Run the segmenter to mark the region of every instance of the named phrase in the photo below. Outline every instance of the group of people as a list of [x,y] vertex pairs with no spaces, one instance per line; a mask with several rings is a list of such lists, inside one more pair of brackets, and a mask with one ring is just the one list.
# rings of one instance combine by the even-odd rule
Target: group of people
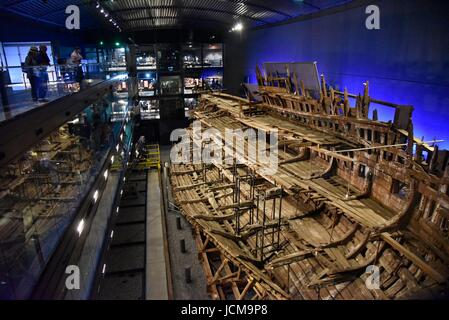
[[47,54],[47,47],[44,45],[42,45],[38,48],[34,46],[31,47],[25,60],[24,67],[24,71],[27,75],[31,86],[31,92],[33,101],[45,102],[49,101],[46,98],[48,88],[48,77],[47,68],[50,64],[50,60]]
[[[33,101],[40,102],[48,102],[47,96],[49,79],[47,69],[50,64],[50,60],[47,53],[48,48],[44,45],[40,45],[39,49],[35,46],[31,47],[25,60],[23,67],[23,72],[26,74],[31,86],[31,93]],[[81,64],[82,57],[80,48],[77,46],[70,56],[70,64],[74,66],[74,81],[81,83],[83,76],[83,72]]]

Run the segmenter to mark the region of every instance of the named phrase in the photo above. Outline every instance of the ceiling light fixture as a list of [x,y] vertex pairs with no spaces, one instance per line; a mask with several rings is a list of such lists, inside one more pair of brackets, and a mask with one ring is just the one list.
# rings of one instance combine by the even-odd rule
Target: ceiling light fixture
[[238,23],[233,27],[232,31],[236,31],[239,32],[243,30],[243,24],[239,22],[240,23]]

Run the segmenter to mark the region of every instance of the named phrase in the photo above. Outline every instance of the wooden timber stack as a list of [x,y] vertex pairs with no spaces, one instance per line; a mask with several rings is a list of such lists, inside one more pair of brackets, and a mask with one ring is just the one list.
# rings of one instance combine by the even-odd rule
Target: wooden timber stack
[[[212,299],[431,299],[447,297],[449,266],[449,177],[448,152],[414,137],[411,116],[414,108],[371,99],[366,82],[363,96],[327,89],[323,76],[322,90],[318,99],[312,98],[302,84],[295,84],[297,90],[292,90],[292,80],[262,76],[258,69],[259,92],[264,99],[261,104],[225,94],[204,94],[200,106],[192,113],[195,119],[201,121],[202,129],[216,128],[223,138],[226,129],[261,129],[268,132],[277,130],[279,139],[279,168],[275,175],[266,175],[261,164],[236,151],[233,165],[218,164],[210,165],[188,163],[171,165],[171,181],[177,205],[195,229],[198,246]],[[370,119],[370,106],[373,102],[396,109],[394,121],[380,122],[375,111]],[[378,266],[380,273],[379,286],[366,286],[371,273],[366,273],[368,266]],[[356,98],[355,108],[350,106],[349,96]],[[190,144],[191,149],[204,147],[200,145]],[[187,134],[193,137],[194,131],[189,127]]]

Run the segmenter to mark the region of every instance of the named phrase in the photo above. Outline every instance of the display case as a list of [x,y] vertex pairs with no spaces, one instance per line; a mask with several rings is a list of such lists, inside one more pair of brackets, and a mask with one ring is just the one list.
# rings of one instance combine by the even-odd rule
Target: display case
[[219,90],[223,89],[223,72],[221,68],[211,68],[203,70],[202,74],[202,78],[205,86],[213,90]]
[[141,46],[143,47],[139,47],[136,53],[136,60],[137,70],[140,71],[147,71],[151,70],[153,71],[157,69],[157,65],[156,54],[154,46]]
[[168,44],[166,45],[162,45],[158,46],[157,51],[158,70],[162,72],[176,72],[181,70],[181,49],[179,45],[175,44]]
[[120,47],[116,48],[99,48],[99,55],[100,63],[107,66],[107,71],[111,72],[126,71],[127,62],[126,59],[126,51],[124,47]]
[[114,85],[114,95],[115,95],[119,98],[127,98],[129,94],[129,91],[128,82],[124,80],[122,82],[121,80],[118,84]]
[[199,99],[197,98],[185,98],[184,101],[184,106],[185,114],[186,118],[189,118],[191,113],[199,104]]
[[160,101],[158,100],[147,100],[143,101],[140,101],[139,104],[140,114],[141,120],[156,120],[160,119],[160,110],[159,105],[160,107]]
[[182,47],[182,51],[183,51],[182,55],[183,65],[184,69],[201,68],[202,66],[202,50],[201,45],[197,45],[189,44]]
[[191,94],[195,93],[203,87],[203,82],[201,78],[199,77],[185,77],[184,80],[184,93],[187,94]]
[[223,67],[223,45],[221,44],[208,44],[210,45],[205,45],[203,49],[203,66],[206,67],[210,67],[219,68]]
[[146,72],[139,72],[138,75],[138,80],[139,96],[144,97],[153,96],[156,94],[157,82],[157,73],[155,72],[148,71]]
[[[97,202],[99,195],[96,191],[91,198],[93,186],[98,184],[98,177],[103,174],[104,165],[110,161],[108,155],[115,148],[122,123],[112,122],[112,104],[102,102],[90,106],[70,121],[53,132],[26,152],[18,159],[0,169],[0,299],[28,299],[33,289],[68,227],[74,223],[81,205],[87,201]],[[77,225],[76,231],[80,236],[84,229],[84,220]]]
[[161,76],[160,79],[160,94],[163,95],[175,95],[180,94],[182,93],[182,89],[181,76]]
[[127,111],[128,101],[124,99],[119,99],[111,103],[111,121],[114,122],[121,122],[125,120],[127,115]]

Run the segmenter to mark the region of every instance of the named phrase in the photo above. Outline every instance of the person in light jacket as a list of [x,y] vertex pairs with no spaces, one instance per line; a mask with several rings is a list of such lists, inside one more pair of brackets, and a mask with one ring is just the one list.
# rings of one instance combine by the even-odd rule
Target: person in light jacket
[[81,56],[81,51],[80,47],[76,47],[70,56],[72,64],[75,65],[75,81],[79,83],[81,86],[81,83],[84,77],[81,62],[83,58],[82,54]]

